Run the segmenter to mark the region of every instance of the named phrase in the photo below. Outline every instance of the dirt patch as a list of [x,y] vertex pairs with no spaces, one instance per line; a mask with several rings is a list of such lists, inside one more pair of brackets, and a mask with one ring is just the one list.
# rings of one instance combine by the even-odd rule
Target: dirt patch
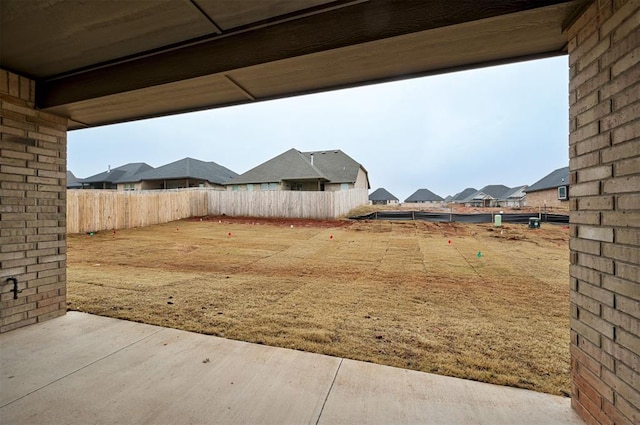
[[68,305],[72,309],[241,340],[350,358],[388,365],[565,395],[570,392],[569,367],[569,347],[568,228],[543,224],[541,229],[528,229],[526,225],[502,226],[420,222],[279,220],[258,218],[204,217],[149,227],[68,237]]

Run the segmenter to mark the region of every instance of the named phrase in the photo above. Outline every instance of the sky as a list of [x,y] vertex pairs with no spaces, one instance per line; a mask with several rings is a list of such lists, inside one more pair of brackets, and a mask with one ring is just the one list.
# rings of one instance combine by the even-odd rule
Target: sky
[[454,195],[468,187],[479,189],[490,184],[501,184],[511,187],[534,183],[554,170],[568,165],[568,59],[564,56],[553,58],[452,73],[277,100],[72,131],[68,133],[68,169],[81,179],[131,162],[143,162],[156,167],[187,157],[218,163],[240,174],[291,148],[302,151],[341,150],[363,165],[368,172],[372,191],[382,186],[403,201],[419,188],[426,188],[443,197]]

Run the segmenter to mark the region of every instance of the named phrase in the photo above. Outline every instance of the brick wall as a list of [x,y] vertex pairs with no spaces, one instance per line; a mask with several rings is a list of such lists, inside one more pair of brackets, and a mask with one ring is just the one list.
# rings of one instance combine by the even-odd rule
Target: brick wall
[[[557,188],[532,192],[527,192],[526,197],[526,205],[530,207],[540,207],[544,208],[545,204],[549,208],[564,210],[569,211],[569,200],[558,200],[558,192]],[[568,196],[571,196],[570,191]]]
[[570,142],[571,270],[571,352],[573,387],[572,405],[589,424],[640,424],[640,49],[640,0],[596,0],[569,26],[570,102]]
[[[66,308],[66,119],[34,110],[35,85],[33,81],[0,69],[0,333],[65,314]],[[20,294],[14,300],[13,285],[7,282],[7,277],[18,278]]]

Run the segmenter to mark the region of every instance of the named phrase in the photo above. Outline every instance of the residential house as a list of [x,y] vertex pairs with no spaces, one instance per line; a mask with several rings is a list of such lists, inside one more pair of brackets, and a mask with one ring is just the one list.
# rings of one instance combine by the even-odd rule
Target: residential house
[[364,167],[340,150],[301,152],[295,149],[291,149],[267,161],[232,179],[226,183],[227,190],[251,191],[256,190],[332,191],[351,189],[355,188],[370,189],[368,174]]
[[528,186],[527,185],[523,185],[512,188],[504,194],[502,198],[498,200],[498,206],[502,207],[515,208],[523,208],[526,204],[526,195],[525,191]]
[[569,167],[564,167],[555,170],[530,186],[526,190],[526,202],[527,206],[540,208],[549,207],[569,209]]
[[83,187],[82,182],[82,180],[77,178],[76,177],[71,171],[67,171],[66,173],[67,181],[66,188],[69,189],[79,189]]
[[420,203],[439,204],[445,201],[443,198],[427,189],[419,189],[411,195],[406,199],[405,198],[405,203]]
[[488,185],[463,199],[460,202],[468,206],[477,207],[494,207],[498,206],[498,202],[510,191],[509,187],[502,185]]
[[121,180],[127,180],[134,179],[137,174],[153,169],[154,168],[145,163],[131,163],[112,169],[109,167],[107,171],[82,179],[83,187],[90,189],[117,189],[117,182]]
[[369,196],[369,201],[374,205],[387,205],[398,204],[399,199],[383,188],[379,188],[373,192]]
[[453,196],[449,202],[458,203],[462,203],[463,200],[477,192],[477,189],[473,188],[467,188]]
[[214,162],[207,162],[187,157],[183,159],[140,173],[133,175],[127,175],[121,178],[116,181],[118,190],[157,190],[199,187],[206,188],[213,188],[219,190],[225,190],[225,183],[239,174]]

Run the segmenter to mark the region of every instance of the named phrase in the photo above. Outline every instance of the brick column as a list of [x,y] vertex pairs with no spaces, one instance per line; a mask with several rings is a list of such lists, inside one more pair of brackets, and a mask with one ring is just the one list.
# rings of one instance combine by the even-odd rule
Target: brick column
[[572,405],[588,424],[640,424],[640,27],[640,0],[595,0],[569,28],[570,98],[570,143],[571,269],[571,358],[573,389]]
[[[66,141],[67,119],[38,111],[34,108],[35,86],[33,81],[0,69],[0,333],[65,314],[66,310]],[[18,298],[14,300],[13,285],[7,281],[8,276],[18,279]]]

